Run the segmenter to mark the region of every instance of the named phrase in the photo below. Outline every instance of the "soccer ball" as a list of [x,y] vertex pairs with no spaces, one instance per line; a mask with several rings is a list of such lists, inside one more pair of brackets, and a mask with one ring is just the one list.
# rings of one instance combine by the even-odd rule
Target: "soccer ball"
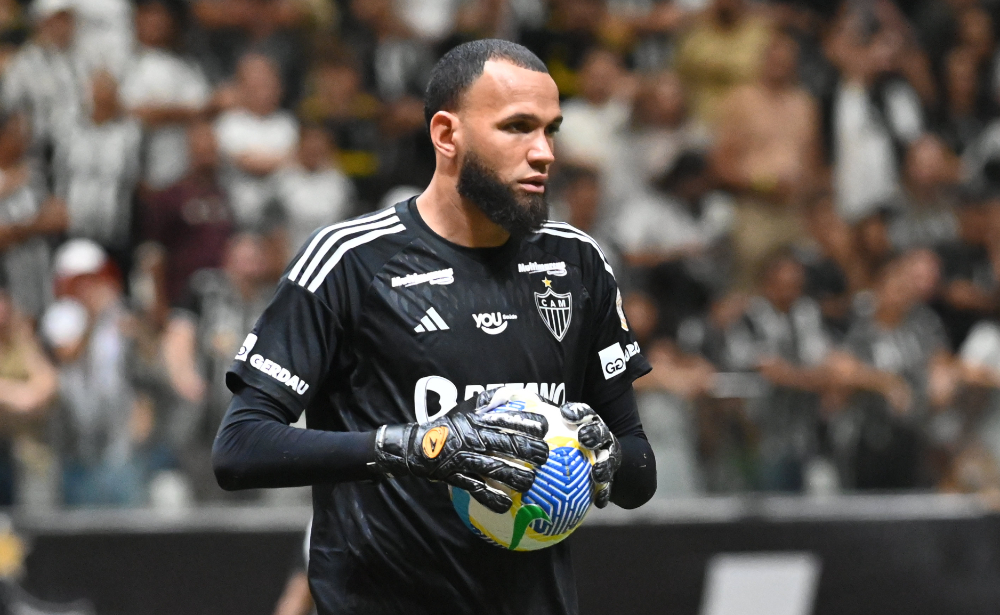
[[494,545],[508,550],[531,551],[549,547],[565,539],[581,524],[591,507],[595,487],[591,475],[592,467],[599,459],[595,453],[583,447],[577,437],[578,426],[565,422],[558,408],[545,402],[532,392],[519,391],[512,394],[508,401],[492,411],[504,409],[534,412],[544,415],[549,423],[545,440],[549,446],[549,459],[538,471],[532,488],[523,495],[493,481],[488,481],[491,486],[501,489],[511,496],[513,504],[507,513],[496,513],[483,506],[462,489],[450,486],[452,503],[463,523],[474,533]]

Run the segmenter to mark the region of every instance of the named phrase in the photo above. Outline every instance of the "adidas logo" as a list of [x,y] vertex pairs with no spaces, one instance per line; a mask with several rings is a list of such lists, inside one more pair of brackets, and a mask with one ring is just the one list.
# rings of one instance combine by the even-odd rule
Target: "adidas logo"
[[421,319],[419,324],[414,328],[415,332],[419,333],[451,329],[434,308],[430,307]]

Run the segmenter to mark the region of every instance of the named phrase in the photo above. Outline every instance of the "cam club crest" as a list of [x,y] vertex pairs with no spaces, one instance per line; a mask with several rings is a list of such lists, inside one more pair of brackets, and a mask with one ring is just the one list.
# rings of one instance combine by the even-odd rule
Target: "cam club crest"
[[544,293],[534,292],[535,302],[542,320],[553,335],[561,342],[567,332],[572,316],[572,295],[568,292],[563,294],[557,293],[549,286]]

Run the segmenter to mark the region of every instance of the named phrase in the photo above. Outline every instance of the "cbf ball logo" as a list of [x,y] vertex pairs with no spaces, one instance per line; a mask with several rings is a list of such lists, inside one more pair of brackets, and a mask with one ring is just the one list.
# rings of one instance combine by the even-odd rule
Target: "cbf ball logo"
[[599,459],[593,452],[582,447],[577,438],[577,426],[566,423],[557,407],[545,403],[535,395],[519,392],[501,408],[514,409],[540,413],[546,417],[549,427],[545,438],[550,450],[547,462],[537,471],[536,478],[530,490],[523,495],[491,481],[491,485],[503,490],[511,496],[513,504],[507,513],[494,513],[483,506],[462,489],[450,488],[453,505],[464,525],[481,538],[504,549],[519,551],[537,550],[554,545],[569,536],[583,521],[592,504],[594,487],[591,473],[593,464]]

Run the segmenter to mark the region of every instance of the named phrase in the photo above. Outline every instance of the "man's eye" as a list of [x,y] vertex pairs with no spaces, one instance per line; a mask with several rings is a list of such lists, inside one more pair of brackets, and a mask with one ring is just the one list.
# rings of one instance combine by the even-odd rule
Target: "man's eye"
[[509,124],[507,128],[509,131],[519,133],[528,133],[532,130],[531,126],[526,123],[522,122],[516,122],[518,123]]

